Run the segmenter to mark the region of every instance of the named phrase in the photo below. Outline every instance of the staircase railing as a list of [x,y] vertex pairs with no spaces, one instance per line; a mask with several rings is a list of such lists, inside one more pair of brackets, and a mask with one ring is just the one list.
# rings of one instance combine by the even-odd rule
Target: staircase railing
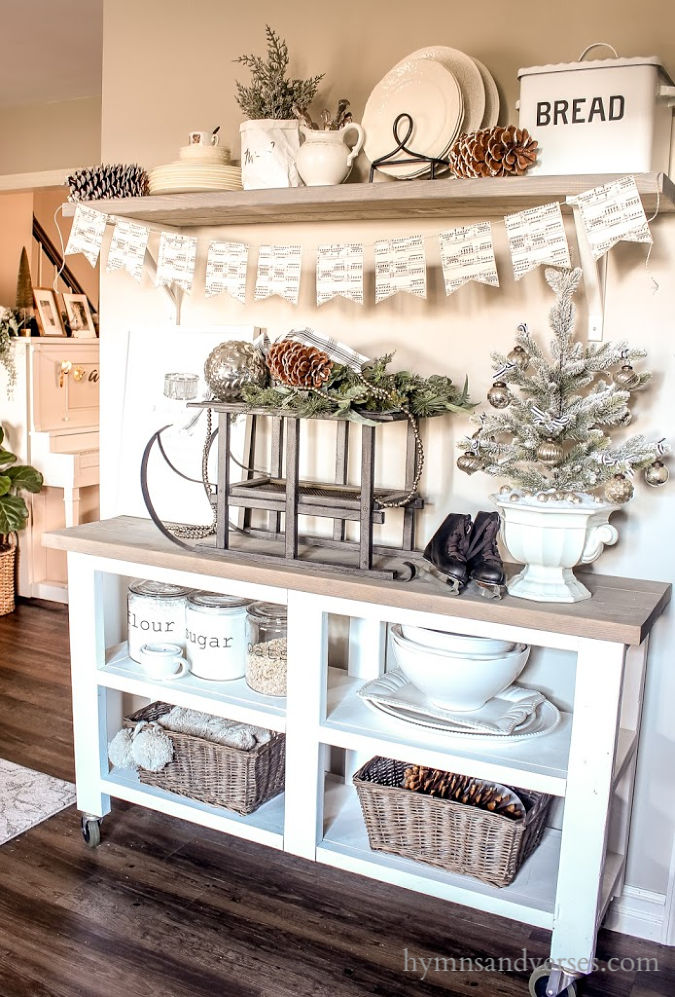
[[[38,220],[34,215],[33,220],[32,235],[41,252],[55,269],[55,273],[60,271],[59,277],[67,290],[73,293],[86,295],[90,309],[94,314],[97,309],[87,294],[80,282],[67,263],[63,266],[63,259],[60,252]],[[38,270],[38,286],[42,286],[42,260],[41,255]]]

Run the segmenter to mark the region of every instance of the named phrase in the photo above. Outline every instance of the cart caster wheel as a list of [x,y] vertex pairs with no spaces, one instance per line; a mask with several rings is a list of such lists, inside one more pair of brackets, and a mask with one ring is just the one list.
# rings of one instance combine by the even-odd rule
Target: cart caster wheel
[[81,819],[81,827],[83,839],[88,848],[97,848],[101,841],[101,818],[83,816]]
[[[533,971],[529,980],[529,994],[533,997],[547,997],[546,989],[551,975],[551,971],[550,967],[546,965],[542,965]],[[564,990],[560,991],[555,997],[578,997],[579,992],[575,983],[571,981]]]

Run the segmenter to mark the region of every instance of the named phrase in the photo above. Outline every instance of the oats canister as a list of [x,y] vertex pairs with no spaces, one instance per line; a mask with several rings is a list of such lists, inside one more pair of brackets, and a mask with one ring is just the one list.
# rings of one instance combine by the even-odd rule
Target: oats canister
[[215,681],[227,681],[242,678],[246,670],[246,608],[250,601],[239,597],[199,591],[191,593],[187,600],[185,626],[186,654],[193,675],[203,679]]
[[247,613],[247,642],[246,681],[250,688],[264,695],[273,696],[285,696],[287,676],[287,611],[286,606],[270,603],[256,602],[249,606]]
[[186,596],[191,592],[189,588],[151,580],[136,580],[129,584],[127,599],[128,621],[128,649],[129,657],[140,663],[141,659],[140,654],[141,647],[146,644],[167,641],[177,644],[184,648]]

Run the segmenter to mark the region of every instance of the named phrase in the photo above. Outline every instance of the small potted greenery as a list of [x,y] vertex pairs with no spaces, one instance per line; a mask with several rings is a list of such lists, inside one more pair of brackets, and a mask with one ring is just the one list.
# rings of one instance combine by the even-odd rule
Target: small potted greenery
[[25,501],[18,493],[22,491],[37,493],[41,490],[44,477],[32,466],[16,464],[17,456],[3,447],[4,432],[0,426],[0,615],[5,615],[14,611],[15,605],[15,580],[16,534],[25,527],[29,513]]
[[292,79],[287,76],[289,57],[287,44],[268,24],[266,28],[267,54],[266,59],[253,55],[242,55],[236,61],[247,67],[251,74],[250,86],[236,81],[236,99],[247,120],[240,125],[242,181],[244,189],[255,189],[300,186],[300,180],[295,164],[295,158],[300,147],[299,123],[294,108],[305,111],[315,96],[323,74],[306,80]]

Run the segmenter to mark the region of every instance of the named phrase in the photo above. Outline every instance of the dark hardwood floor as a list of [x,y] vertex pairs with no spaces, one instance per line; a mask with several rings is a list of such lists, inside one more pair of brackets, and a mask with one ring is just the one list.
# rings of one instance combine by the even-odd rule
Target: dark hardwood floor
[[[517,961],[513,972],[445,971],[444,959],[521,959],[525,948],[529,958],[542,962],[548,955],[549,934],[311,863],[118,802],[103,826],[103,842],[96,851],[84,848],[75,809],[67,810],[0,848],[0,997],[311,997],[435,995],[525,997],[529,973]],[[67,779],[73,778],[66,612],[52,605],[21,604],[14,615],[0,618],[0,757]],[[601,932],[599,958],[658,958],[659,972],[598,972],[584,984],[587,997],[650,997],[675,994],[675,951],[609,932]]]

